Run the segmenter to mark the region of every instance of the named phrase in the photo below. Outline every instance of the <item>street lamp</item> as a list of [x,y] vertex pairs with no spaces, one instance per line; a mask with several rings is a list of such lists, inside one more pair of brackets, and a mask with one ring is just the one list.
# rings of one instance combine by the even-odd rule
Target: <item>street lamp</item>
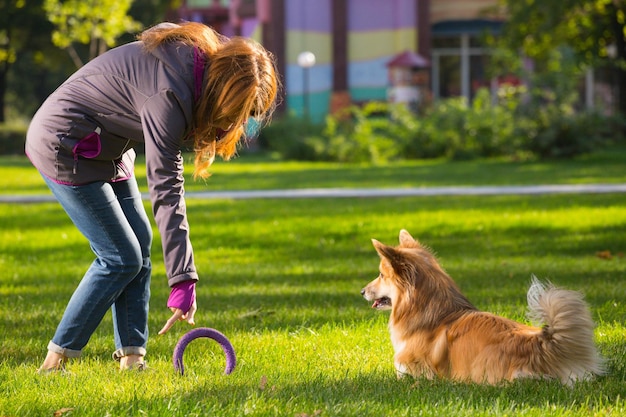
[[309,116],[309,105],[308,101],[309,97],[309,75],[308,73],[310,68],[315,65],[316,59],[315,55],[309,51],[304,51],[299,54],[297,58],[298,65],[303,69],[303,114],[308,120]]

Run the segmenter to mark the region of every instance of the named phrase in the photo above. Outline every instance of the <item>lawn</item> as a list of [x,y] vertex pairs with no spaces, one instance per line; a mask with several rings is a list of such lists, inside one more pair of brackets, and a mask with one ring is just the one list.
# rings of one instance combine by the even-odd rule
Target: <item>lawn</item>
[[[228,336],[236,349],[238,364],[232,375],[223,375],[225,361],[219,346],[208,340],[194,340],[185,353],[186,376],[175,375],[170,356],[178,339],[190,328],[180,323],[164,337],[155,334],[170,313],[164,306],[168,293],[157,233],[155,242],[148,361],[150,369],[143,373],[119,373],[110,357],[113,347],[111,319],[108,315],[88,345],[81,360],[70,364],[68,375],[35,375],[67,300],[92,258],[86,240],[72,227],[57,204],[0,204],[0,396],[0,416],[207,416],[405,416],[428,415],[455,416],[626,416],[626,258],[626,196],[619,194],[529,196],[362,198],[328,199],[190,200],[187,204],[199,272],[197,326],[214,327]],[[373,311],[358,291],[377,274],[378,258],[371,245],[371,238],[394,244],[402,227],[435,250],[444,266],[476,306],[524,322],[526,292],[532,274],[584,293],[597,323],[596,340],[608,366],[608,375],[567,388],[552,381],[529,380],[493,387],[436,380],[396,380],[392,363],[393,352],[386,327],[388,313]],[[205,184],[193,183],[191,189],[234,189],[363,186],[401,186],[626,182],[622,152],[607,152],[571,161],[528,163],[493,161],[446,163],[442,161],[418,162],[381,167],[281,163],[251,158],[216,164],[215,176]],[[46,190],[23,158],[0,159],[1,192],[37,193]],[[25,180],[23,186],[6,179],[14,175]]]
[[[598,183],[626,183],[626,171],[623,164],[626,159],[626,145],[569,160],[515,162],[497,159],[448,162],[440,160],[401,161],[378,166],[327,162],[277,162],[266,156],[255,154],[245,154],[228,162],[218,160],[211,168],[212,177],[207,180],[192,181],[190,167],[186,173],[188,191],[291,189],[337,187],[366,187],[370,188],[487,185],[581,184]],[[49,193],[46,186],[26,158],[18,156],[0,156],[0,166],[3,175],[0,179],[0,193],[25,194]],[[147,191],[143,159],[140,155],[136,173],[141,188]],[[191,155],[185,155],[186,161],[191,161]]]

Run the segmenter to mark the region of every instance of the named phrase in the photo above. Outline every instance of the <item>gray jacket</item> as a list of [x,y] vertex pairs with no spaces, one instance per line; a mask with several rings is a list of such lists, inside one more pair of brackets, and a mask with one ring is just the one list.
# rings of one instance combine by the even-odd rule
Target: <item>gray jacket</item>
[[133,42],[113,49],[96,58],[77,71],[46,100],[33,118],[27,134],[26,153],[36,168],[48,177],[59,183],[77,185],[98,181],[117,181],[130,178],[133,174],[135,155],[134,147],[142,143],[145,147],[147,178],[154,217],[160,232],[169,286],[190,279],[198,280],[194,262],[184,198],[183,159],[180,151],[191,128],[195,86],[193,48],[177,42],[163,45],[151,53],[145,51],[140,42]]

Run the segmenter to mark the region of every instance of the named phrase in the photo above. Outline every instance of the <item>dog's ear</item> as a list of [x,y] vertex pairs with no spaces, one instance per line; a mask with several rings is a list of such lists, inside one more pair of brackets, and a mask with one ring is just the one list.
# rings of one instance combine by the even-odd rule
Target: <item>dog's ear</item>
[[400,246],[409,248],[414,247],[420,247],[420,243],[410,235],[410,234],[407,230],[403,229],[402,229],[399,234],[399,238]]
[[383,244],[375,239],[372,239],[372,242],[381,259],[386,260],[397,274],[401,274],[406,266],[406,260],[404,254],[400,251],[393,247]]
[[394,248],[390,246],[384,244],[375,239],[371,239],[374,247],[381,258],[382,259],[386,259],[390,261],[390,263],[395,256],[396,258],[396,252]]
[[381,251],[383,251],[383,247],[387,246],[375,239],[371,239],[373,245],[376,250],[380,256],[384,256]]

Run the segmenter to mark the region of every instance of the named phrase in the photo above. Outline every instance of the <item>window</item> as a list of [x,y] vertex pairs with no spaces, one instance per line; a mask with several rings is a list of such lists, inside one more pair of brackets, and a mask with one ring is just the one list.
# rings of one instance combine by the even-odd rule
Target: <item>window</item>
[[491,86],[491,80],[487,78],[487,69],[490,59],[490,54],[483,41],[483,33],[487,30],[498,30],[500,23],[491,21],[471,20],[469,21],[451,21],[438,23],[433,26],[432,39],[432,90],[435,99],[440,98],[458,96],[464,96],[471,100],[474,96],[478,88]]

